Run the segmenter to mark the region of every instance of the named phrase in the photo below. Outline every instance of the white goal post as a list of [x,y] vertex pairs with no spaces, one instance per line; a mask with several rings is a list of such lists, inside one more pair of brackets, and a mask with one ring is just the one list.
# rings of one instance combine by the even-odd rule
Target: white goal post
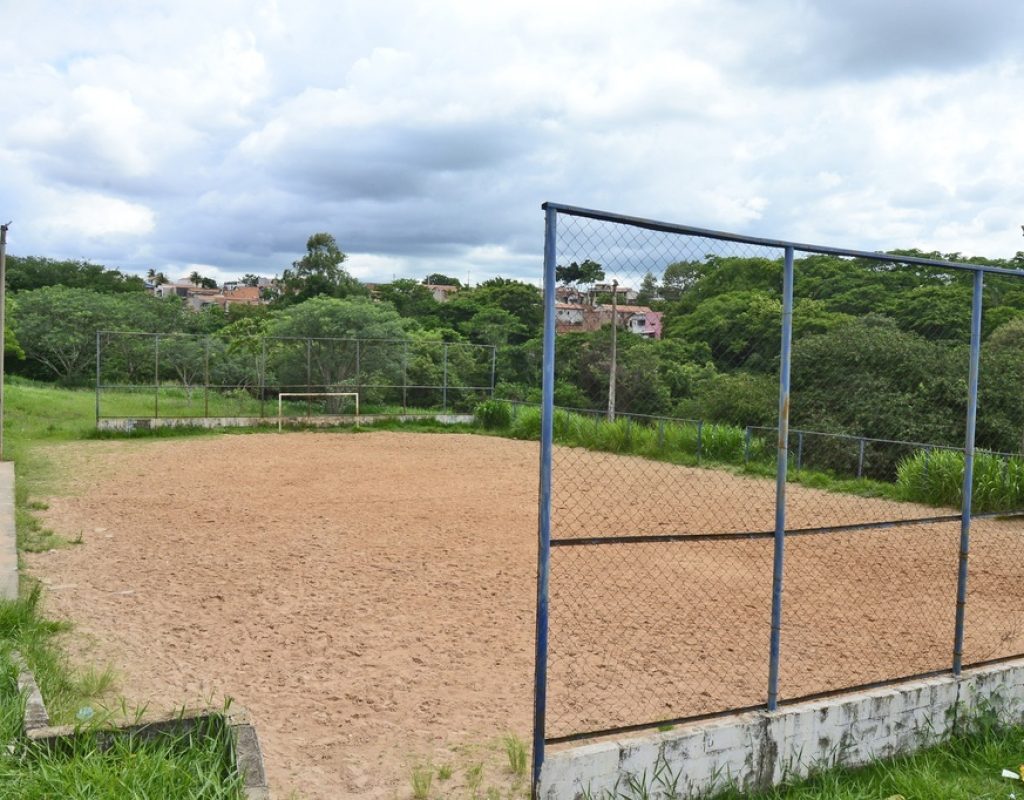
[[283,424],[283,398],[288,397],[353,397],[355,400],[355,415],[358,419],[359,413],[359,395],[355,392],[338,392],[334,393],[326,392],[282,392],[278,394],[278,430],[281,432]]

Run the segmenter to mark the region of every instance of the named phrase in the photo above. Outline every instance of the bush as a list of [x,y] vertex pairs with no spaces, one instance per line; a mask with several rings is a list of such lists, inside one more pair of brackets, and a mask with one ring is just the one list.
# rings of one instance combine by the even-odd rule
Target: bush
[[512,422],[512,408],[510,403],[500,400],[487,400],[477,405],[474,412],[476,421],[488,430],[505,430],[509,428]]
[[[902,461],[897,468],[897,491],[899,499],[932,505],[959,508],[962,502],[962,488],[964,469],[964,456],[962,452],[943,450],[924,451],[920,450]],[[1024,460],[979,453],[975,456],[972,510],[977,513],[1019,510],[1024,508]]]

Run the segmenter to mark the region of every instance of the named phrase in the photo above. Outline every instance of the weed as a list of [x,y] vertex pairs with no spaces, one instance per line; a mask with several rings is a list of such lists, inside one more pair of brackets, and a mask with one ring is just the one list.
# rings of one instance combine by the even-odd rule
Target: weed
[[513,733],[509,733],[503,737],[503,743],[508,763],[508,768],[510,772],[520,778],[525,775],[527,763],[527,754],[525,745],[521,739]]
[[483,774],[484,766],[482,762],[478,762],[467,769],[466,774],[466,780],[468,788],[470,789],[474,798],[475,798],[483,780]]
[[433,768],[429,765],[418,765],[413,768],[411,776],[411,781],[414,800],[426,800],[429,796],[433,778]]
[[437,767],[437,777],[439,781],[447,781],[452,777],[453,769],[451,765],[447,764]]

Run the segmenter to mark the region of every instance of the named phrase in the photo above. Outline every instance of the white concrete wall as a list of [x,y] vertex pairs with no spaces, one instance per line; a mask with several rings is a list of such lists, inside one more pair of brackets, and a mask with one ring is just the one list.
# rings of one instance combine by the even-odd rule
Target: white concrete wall
[[965,671],[959,681],[948,675],[786,707],[776,712],[753,712],[682,726],[669,731],[548,752],[541,776],[539,797],[545,800],[575,800],[586,797],[602,800],[618,796],[630,777],[642,779],[655,799],[682,798],[735,785],[745,789],[766,788],[787,778],[806,776],[813,769],[840,764],[853,766],[915,750],[940,738],[979,703],[990,703],[1005,721],[1020,722],[1024,695],[1024,660]]
[[[138,430],[148,430],[167,427],[171,428],[190,427],[213,429],[227,427],[276,427],[279,421],[276,416],[263,417],[176,417],[158,418],[104,418],[97,421],[97,429],[101,431],[114,431],[128,433]],[[379,421],[398,421],[403,422],[427,420],[445,424],[472,424],[475,418],[472,414],[417,414],[375,415],[366,414],[358,416],[348,415],[284,417],[283,422],[285,426],[324,427],[359,424],[372,425]]]
[[13,462],[0,462],[0,599],[17,599],[19,582],[15,518],[15,471]]

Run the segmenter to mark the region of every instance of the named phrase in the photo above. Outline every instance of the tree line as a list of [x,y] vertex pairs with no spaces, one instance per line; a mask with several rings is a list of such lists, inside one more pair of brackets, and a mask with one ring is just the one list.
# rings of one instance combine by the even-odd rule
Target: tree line
[[[498,276],[471,287],[441,273],[370,288],[345,270],[346,257],[330,234],[323,233],[309,237],[306,254],[279,275],[277,296],[266,306],[190,311],[177,299],[160,300],[144,292],[142,279],[84,262],[55,262],[40,258],[10,259],[13,372],[69,384],[86,384],[92,379],[96,329],[217,334],[226,338],[293,336],[409,339],[418,342],[478,343],[498,346],[498,396],[533,402],[539,399],[543,307],[540,292],[531,284]],[[971,302],[971,273],[814,254],[796,261],[791,424],[812,430],[957,446],[963,440]],[[662,340],[619,334],[616,369],[618,410],[741,425],[774,425],[777,412],[782,259],[710,256],[653,268],[638,280],[639,301],[664,313]],[[1019,451],[1024,431],[1024,280],[990,275],[986,280],[978,429],[978,444],[994,450]],[[602,330],[558,336],[555,393],[558,405],[599,410],[607,400],[612,331]],[[558,269],[565,283],[596,282],[604,277],[600,253]],[[1024,269],[1024,252],[1004,261],[907,250],[896,254]],[[451,284],[461,287],[446,303],[436,301],[427,284]]]

